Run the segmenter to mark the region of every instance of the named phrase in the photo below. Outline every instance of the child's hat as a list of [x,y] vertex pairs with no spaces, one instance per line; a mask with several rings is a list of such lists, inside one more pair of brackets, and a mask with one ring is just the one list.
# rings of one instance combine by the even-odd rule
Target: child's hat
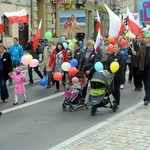
[[79,82],[79,79],[77,77],[73,77],[72,80],[72,82]]
[[21,67],[16,67],[15,70],[17,73],[21,73],[22,70]]

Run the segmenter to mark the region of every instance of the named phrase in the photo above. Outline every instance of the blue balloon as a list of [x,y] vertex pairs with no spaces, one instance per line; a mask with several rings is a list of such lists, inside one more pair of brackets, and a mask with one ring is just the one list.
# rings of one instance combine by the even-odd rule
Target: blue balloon
[[104,44],[101,42],[98,44],[101,46]]
[[46,77],[42,78],[40,81],[40,85],[42,86],[46,86],[48,81]]
[[67,43],[64,42],[63,45],[66,50],[68,47]]
[[65,41],[65,37],[60,37],[60,42]]
[[77,67],[78,63],[79,62],[75,59],[73,59],[70,61],[70,65],[73,67]]
[[100,62],[96,62],[98,63],[95,63],[94,67],[97,72],[102,71],[104,68],[103,64]]

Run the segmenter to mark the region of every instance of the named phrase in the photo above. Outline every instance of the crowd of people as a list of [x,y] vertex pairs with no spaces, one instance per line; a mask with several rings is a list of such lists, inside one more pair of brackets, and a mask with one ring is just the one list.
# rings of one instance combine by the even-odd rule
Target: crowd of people
[[[110,71],[110,64],[114,61],[119,62],[119,70],[115,73],[114,84],[114,91],[112,94],[119,108],[120,102],[120,89],[123,89],[126,83],[126,82],[131,83],[133,82],[135,88],[134,90],[139,92],[142,91],[143,85],[144,84],[145,95],[144,100],[144,105],[148,105],[150,101],[150,34],[148,34],[143,42],[141,35],[136,35],[136,39],[131,39],[123,35],[119,40],[123,39],[127,42],[125,46],[121,46],[119,42],[114,44],[113,47],[114,52],[109,52],[108,47],[111,42],[110,42],[108,38],[104,38],[103,45],[96,50],[94,48],[94,40],[88,40],[85,45],[85,47],[81,47],[81,42],[77,41],[74,45],[74,50],[70,51],[63,46],[63,42],[58,42],[55,46],[53,41],[48,41],[47,45],[42,50],[40,42],[37,49],[35,50],[32,49],[33,45],[33,37],[31,37],[25,48],[28,52],[32,55],[33,59],[39,59],[39,56],[42,52],[43,56],[43,60],[40,66],[34,67],[34,70],[42,80],[43,76],[47,76],[48,80],[46,88],[47,89],[56,84],[56,88],[55,92],[59,92],[60,88],[60,82],[53,79],[53,73],[58,72],[63,75],[62,82],[65,90],[65,84],[69,81],[70,77],[68,73],[62,70],[61,66],[63,62],[67,62],[72,59],[76,59],[78,63],[77,67],[78,71],[84,72],[87,79],[87,83],[82,92],[82,99],[85,100],[87,93],[88,84],[93,75],[95,71],[94,64],[97,62],[102,62],[104,69]],[[27,99],[24,83],[26,81],[25,77],[22,73],[20,64],[21,58],[24,54],[24,51],[22,47],[19,43],[19,38],[13,38],[13,44],[7,51],[3,44],[0,44],[0,75],[1,103],[8,103],[9,95],[7,87],[6,82],[9,78],[9,82],[8,86],[11,86],[13,82],[11,81],[13,80],[15,81],[14,92],[15,98],[14,105],[18,105],[18,95],[23,94],[25,103]],[[28,66],[29,84],[30,85],[34,84],[34,79],[32,73],[32,68]],[[128,66],[129,74],[127,79],[126,72]],[[15,67],[15,74],[12,73]],[[128,79],[128,81],[125,80]]]

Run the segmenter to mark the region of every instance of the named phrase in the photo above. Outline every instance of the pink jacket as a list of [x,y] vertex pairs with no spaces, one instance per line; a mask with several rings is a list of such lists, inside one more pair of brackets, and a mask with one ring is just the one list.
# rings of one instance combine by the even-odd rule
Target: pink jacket
[[19,74],[10,75],[10,76],[15,82],[14,90],[14,94],[19,95],[26,93],[25,86],[24,87],[24,83],[26,80],[24,74],[21,73]]

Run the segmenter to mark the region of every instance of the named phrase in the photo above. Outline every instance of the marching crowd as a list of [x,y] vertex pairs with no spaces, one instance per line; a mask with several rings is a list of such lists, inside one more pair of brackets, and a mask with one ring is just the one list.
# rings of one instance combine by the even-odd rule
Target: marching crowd
[[[32,55],[33,59],[39,59],[39,55],[43,53],[43,59],[41,65],[33,68],[34,70],[41,79],[45,76],[47,76],[48,80],[46,88],[47,89],[56,84],[56,88],[55,92],[59,92],[60,88],[59,81],[55,81],[53,78],[53,73],[58,72],[63,75],[63,84],[65,89],[65,82],[67,83],[70,78],[68,72],[63,71],[61,67],[63,62],[68,62],[73,58],[77,60],[78,63],[77,70],[85,73],[87,80],[87,85],[83,89],[82,94],[82,98],[84,101],[87,93],[88,84],[94,73],[95,72],[94,65],[97,62],[102,62],[104,69],[111,71],[110,68],[110,64],[114,61],[119,62],[119,70],[115,73],[114,84],[114,89],[113,96],[119,108],[120,102],[120,89],[124,88],[126,82],[131,83],[133,82],[135,88],[134,90],[139,92],[142,91],[144,85],[145,96],[144,99],[144,105],[148,105],[150,101],[150,34],[146,35],[144,42],[140,35],[136,35],[136,39],[131,39],[126,36],[122,36],[119,40],[123,39],[127,42],[125,46],[121,46],[120,42],[113,44],[113,52],[109,51],[108,47],[111,43],[108,38],[105,38],[102,45],[97,49],[94,49],[94,40],[89,40],[85,43],[85,47],[83,49],[81,42],[77,41],[74,45],[74,50],[65,49],[63,42],[67,41],[58,42],[55,47],[53,41],[48,41],[47,45],[42,50],[40,42],[37,49],[35,50],[32,49],[33,45],[33,38],[32,36],[24,49],[29,51],[28,52]],[[24,83],[26,80],[21,68],[20,64],[21,58],[24,54],[24,50],[20,44],[18,38],[13,38],[13,45],[7,50],[1,42],[0,47],[0,81],[1,99],[1,103],[5,103],[8,102],[9,96],[6,81],[9,80],[8,86],[13,85],[13,80],[15,81],[14,90],[14,98],[15,100],[13,104],[16,105],[18,104],[18,95],[24,95],[24,102],[27,102],[27,98]],[[28,66],[29,84],[30,85],[34,84],[34,79],[32,73],[32,68]],[[126,77],[126,72],[128,66],[129,74],[127,79]],[[14,68],[16,73],[12,73]]]

